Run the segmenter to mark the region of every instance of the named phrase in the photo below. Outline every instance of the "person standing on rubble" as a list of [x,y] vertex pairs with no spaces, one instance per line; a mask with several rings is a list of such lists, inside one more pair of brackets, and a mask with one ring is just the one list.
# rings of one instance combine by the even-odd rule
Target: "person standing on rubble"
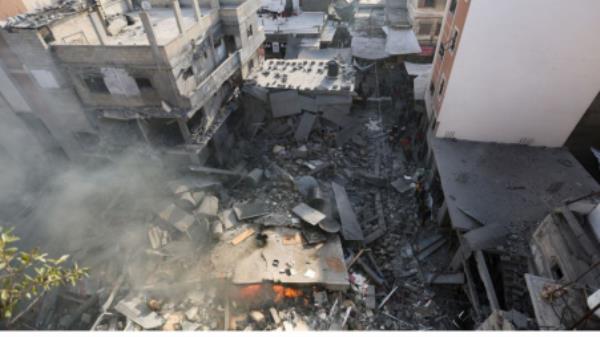
[[421,227],[423,227],[429,217],[430,211],[427,205],[426,198],[427,200],[427,193],[424,184],[423,180],[424,180],[422,175],[419,175],[416,182],[415,191],[415,196],[418,208],[418,215]]

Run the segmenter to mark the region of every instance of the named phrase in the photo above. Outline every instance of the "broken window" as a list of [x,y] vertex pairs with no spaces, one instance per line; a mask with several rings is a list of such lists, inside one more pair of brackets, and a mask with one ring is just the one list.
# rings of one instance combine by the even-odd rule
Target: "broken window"
[[105,83],[103,76],[98,74],[99,75],[89,75],[83,78],[84,83],[85,83],[89,90],[90,91],[94,93],[109,93],[109,91]]
[[254,60],[250,60],[248,64],[248,67],[249,71],[253,71],[252,70],[254,67]]
[[135,81],[138,86],[140,90],[148,90],[153,89],[153,86],[151,81],[150,80],[150,79],[143,77],[137,77],[136,76]]
[[247,36],[249,37],[253,35],[253,26],[251,25],[250,24],[247,30]]
[[444,90],[445,84],[445,79],[442,79],[440,85],[438,93],[440,95],[442,95]]

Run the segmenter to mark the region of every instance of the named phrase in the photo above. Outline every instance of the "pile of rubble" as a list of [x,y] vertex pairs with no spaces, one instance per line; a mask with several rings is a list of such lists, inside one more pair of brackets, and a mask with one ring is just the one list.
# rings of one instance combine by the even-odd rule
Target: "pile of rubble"
[[448,263],[449,241],[432,219],[431,174],[420,167],[416,148],[400,141],[408,136],[416,140],[415,131],[408,104],[383,104],[377,99],[346,116],[355,126],[344,142],[339,142],[340,126],[322,117],[316,117],[304,141],[293,136],[298,116],[265,119],[249,140],[236,144],[245,157],[233,168],[191,167],[191,173],[164,182],[148,178],[158,193],[108,196],[93,228],[105,227],[106,233],[119,233],[119,242],[100,242],[103,232],[90,234],[90,243],[83,242],[74,256],[92,269],[92,278],[79,287],[56,291],[60,296],[69,298],[69,304],[58,307],[56,296],[46,296],[24,323],[31,327],[106,330],[297,330],[439,329],[462,328],[459,315],[468,303],[461,295],[463,274],[444,274],[444,268]]

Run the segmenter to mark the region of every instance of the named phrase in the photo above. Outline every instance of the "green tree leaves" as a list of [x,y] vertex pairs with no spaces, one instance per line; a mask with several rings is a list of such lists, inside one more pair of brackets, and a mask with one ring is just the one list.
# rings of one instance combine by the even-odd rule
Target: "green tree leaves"
[[5,230],[0,226],[0,320],[9,320],[13,317],[18,318],[20,313],[15,315],[15,311],[19,303],[25,300],[30,301],[42,296],[44,292],[52,288],[67,284],[75,285],[80,280],[88,276],[89,269],[79,267],[75,262],[71,268],[63,266],[69,260],[69,255],[64,255],[56,259],[48,258],[46,254],[36,249],[29,251],[22,251],[11,245],[20,239],[10,230]]

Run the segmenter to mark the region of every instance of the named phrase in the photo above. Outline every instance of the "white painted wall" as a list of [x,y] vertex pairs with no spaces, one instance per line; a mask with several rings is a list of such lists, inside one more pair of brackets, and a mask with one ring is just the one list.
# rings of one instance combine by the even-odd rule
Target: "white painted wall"
[[532,145],[561,147],[600,90],[600,0],[500,0],[472,0],[451,75],[446,88],[446,94],[439,115],[438,137],[450,136],[452,132],[457,139],[506,143],[517,143],[523,138],[533,139]]

